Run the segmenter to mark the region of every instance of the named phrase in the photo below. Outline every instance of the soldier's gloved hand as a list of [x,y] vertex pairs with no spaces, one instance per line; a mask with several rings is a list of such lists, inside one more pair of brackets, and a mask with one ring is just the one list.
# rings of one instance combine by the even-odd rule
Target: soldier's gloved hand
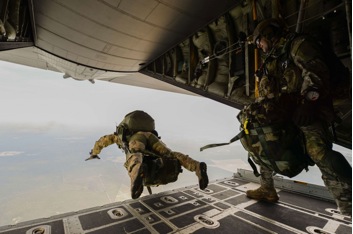
[[87,161],[93,159],[99,159],[101,158],[97,155],[93,155],[92,153],[92,149],[89,153],[90,155],[90,157],[84,160]]
[[312,101],[306,101],[303,103],[298,105],[293,115],[293,120],[297,126],[307,126],[313,123],[317,118],[318,117],[317,112],[317,103]]

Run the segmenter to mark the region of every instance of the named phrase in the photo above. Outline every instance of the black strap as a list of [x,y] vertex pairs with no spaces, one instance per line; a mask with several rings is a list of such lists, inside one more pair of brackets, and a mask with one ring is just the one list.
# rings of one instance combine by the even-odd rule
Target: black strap
[[146,186],[150,195],[152,194],[152,191],[150,186]]
[[[270,162],[273,168],[272,170],[279,172],[280,172],[279,168],[278,168],[276,163],[270,155],[274,154],[272,153],[268,147],[268,145],[265,138],[265,135],[262,128],[258,128],[255,130],[257,130],[259,141],[265,153],[265,155],[266,159]],[[259,154],[258,158],[261,162],[262,161],[260,156]],[[265,162],[264,164],[266,165]]]
[[261,175],[258,171],[256,166],[249,155],[248,156],[248,162],[252,168],[253,170],[254,175],[257,177],[259,177]]
[[244,136],[245,135],[244,131],[242,131],[235,136],[227,143],[226,143],[210,144],[202,147],[201,146],[200,151],[203,151],[205,149],[221,146],[226,145],[228,145],[238,140]]

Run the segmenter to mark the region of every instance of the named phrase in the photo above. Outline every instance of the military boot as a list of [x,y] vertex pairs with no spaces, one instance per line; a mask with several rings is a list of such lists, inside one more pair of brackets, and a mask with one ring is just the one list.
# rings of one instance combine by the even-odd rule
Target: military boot
[[206,163],[202,162],[198,164],[195,172],[199,180],[199,187],[202,191],[203,190],[208,186],[209,179],[208,181],[207,168],[207,167]]
[[204,162],[199,162],[191,158],[187,155],[185,155],[179,152],[171,152],[171,155],[176,158],[177,158],[181,165],[191,172],[195,172],[198,178],[199,182],[199,188],[202,190],[204,190],[208,185],[207,166]]
[[276,202],[280,199],[279,198],[275,189],[262,186],[258,187],[260,188],[254,190],[250,190],[246,191],[246,196],[252,199],[269,202]]
[[247,197],[257,200],[271,202],[276,202],[280,199],[279,198],[276,191],[274,187],[273,175],[273,171],[269,169],[266,167],[260,166],[260,174],[261,172],[260,182],[261,186],[257,189],[253,190],[248,190],[246,193]]

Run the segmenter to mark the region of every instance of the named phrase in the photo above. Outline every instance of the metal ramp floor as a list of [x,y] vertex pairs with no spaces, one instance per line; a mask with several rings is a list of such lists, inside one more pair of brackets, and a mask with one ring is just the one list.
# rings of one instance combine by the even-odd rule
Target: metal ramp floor
[[0,233],[13,234],[21,233],[25,234],[72,233],[102,233],[106,234],[115,233],[242,233],[321,233],[325,234],[334,233],[341,234],[352,233],[352,225],[350,217],[339,215],[335,203],[324,195],[328,191],[323,187],[279,178],[275,181],[281,201],[275,204],[255,201],[245,197],[245,191],[259,186],[251,175],[251,171],[239,170],[234,177],[213,181],[209,185],[207,189],[203,191],[194,186],[142,197],[136,200],[128,200],[107,205],[26,222],[14,225],[0,227]]

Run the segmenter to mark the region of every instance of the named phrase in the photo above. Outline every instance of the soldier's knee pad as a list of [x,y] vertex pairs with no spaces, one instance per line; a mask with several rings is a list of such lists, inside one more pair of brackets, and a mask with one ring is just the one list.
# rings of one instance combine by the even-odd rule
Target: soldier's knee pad
[[348,162],[342,154],[336,151],[331,150],[326,153],[322,163],[324,163],[326,167],[327,167],[333,171],[339,178],[345,181],[352,181],[352,168]]

